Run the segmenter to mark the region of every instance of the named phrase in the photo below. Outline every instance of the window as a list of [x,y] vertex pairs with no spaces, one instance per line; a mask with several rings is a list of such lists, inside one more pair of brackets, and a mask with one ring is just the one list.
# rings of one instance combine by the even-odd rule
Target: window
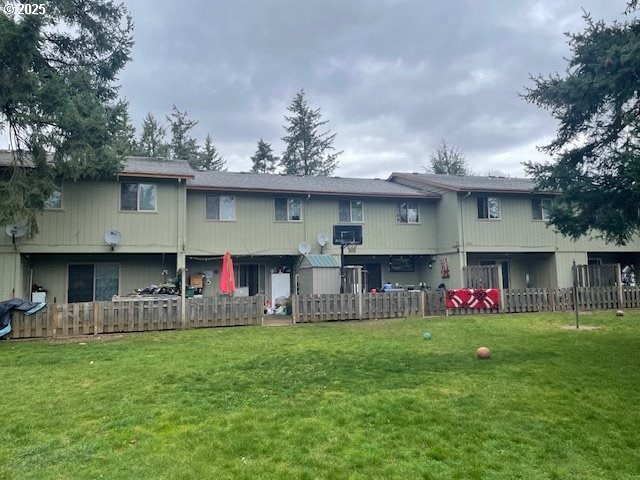
[[231,196],[222,196],[206,195],[206,219],[210,220],[231,221],[235,221],[235,197]]
[[148,184],[128,183],[121,183],[121,210],[130,211],[156,211],[156,189],[155,185]]
[[44,203],[44,208],[49,210],[52,209],[62,209],[62,191],[60,187],[56,186],[54,190],[48,199]]
[[119,294],[119,266],[114,264],[68,264],[68,282],[67,299],[68,303],[86,302],[95,301],[107,301],[111,300],[113,296]]
[[301,200],[297,198],[275,198],[275,221],[301,221],[301,211],[302,207]]
[[399,223],[415,224],[419,223],[419,211],[417,203],[402,202],[398,204],[397,221]]
[[500,211],[500,207],[498,198],[494,197],[477,197],[477,203],[478,219],[493,219],[498,220],[501,218]]
[[363,222],[363,210],[362,201],[339,200],[339,221],[344,223],[357,222]]
[[532,201],[532,216],[533,220],[548,220],[549,218],[548,213],[548,209],[551,203],[551,199],[535,198]]

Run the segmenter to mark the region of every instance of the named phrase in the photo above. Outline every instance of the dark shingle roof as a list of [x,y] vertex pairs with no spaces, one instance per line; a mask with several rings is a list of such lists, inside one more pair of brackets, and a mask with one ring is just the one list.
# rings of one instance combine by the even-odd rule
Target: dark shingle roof
[[265,192],[297,194],[342,195],[392,197],[433,198],[439,198],[439,195],[427,195],[407,186],[379,179],[349,178],[313,176],[279,175],[273,174],[222,172],[210,172],[195,172],[195,178],[188,182],[188,187],[192,189]]
[[393,172],[388,179],[389,181],[415,187],[427,192],[440,193],[447,191],[495,192],[516,193],[532,193],[536,184],[530,179],[506,177],[476,176],[465,176],[417,173],[405,173]]
[[119,176],[134,176],[160,178],[178,178],[193,179],[195,172],[190,166],[188,162],[179,160],[170,160],[162,158],[128,157],[124,163],[124,168]]

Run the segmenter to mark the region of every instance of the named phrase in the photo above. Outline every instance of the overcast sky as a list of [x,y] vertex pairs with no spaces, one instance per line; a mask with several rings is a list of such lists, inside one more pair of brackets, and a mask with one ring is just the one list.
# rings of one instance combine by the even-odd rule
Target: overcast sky
[[310,107],[320,108],[328,129],[337,134],[334,146],[343,152],[336,175],[386,178],[391,171],[422,171],[441,139],[461,149],[474,172],[523,176],[522,161],[545,159],[535,148],[550,141],[557,125],[550,115],[518,97],[531,84],[529,74],[564,72],[569,51],[564,33],[584,30],[583,7],[595,19],[624,19],[625,0],[487,0],[483,1],[427,0],[272,0],[159,1],[125,0],[135,23],[133,59],[120,75],[121,93],[130,103],[130,112],[138,132],[147,112],[164,121],[173,104],[200,122],[193,132],[200,141],[210,132],[230,171],[248,171],[260,137],[271,144],[278,155],[283,151],[284,115],[295,94],[304,87]]

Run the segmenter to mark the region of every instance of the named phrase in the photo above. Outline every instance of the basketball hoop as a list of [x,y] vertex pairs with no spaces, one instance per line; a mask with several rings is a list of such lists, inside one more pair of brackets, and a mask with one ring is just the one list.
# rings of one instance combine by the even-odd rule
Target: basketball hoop
[[357,246],[354,242],[354,244],[347,244],[346,246],[349,253],[355,253],[357,248]]

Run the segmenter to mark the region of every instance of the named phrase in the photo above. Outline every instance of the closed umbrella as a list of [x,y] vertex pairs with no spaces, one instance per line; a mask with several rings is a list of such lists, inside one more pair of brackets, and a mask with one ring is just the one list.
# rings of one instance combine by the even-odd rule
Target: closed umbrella
[[229,295],[233,295],[235,288],[235,283],[234,274],[233,263],[230,252],[227,250],[223,258],[222,265],[220,284],[220,291],[225,294]]

